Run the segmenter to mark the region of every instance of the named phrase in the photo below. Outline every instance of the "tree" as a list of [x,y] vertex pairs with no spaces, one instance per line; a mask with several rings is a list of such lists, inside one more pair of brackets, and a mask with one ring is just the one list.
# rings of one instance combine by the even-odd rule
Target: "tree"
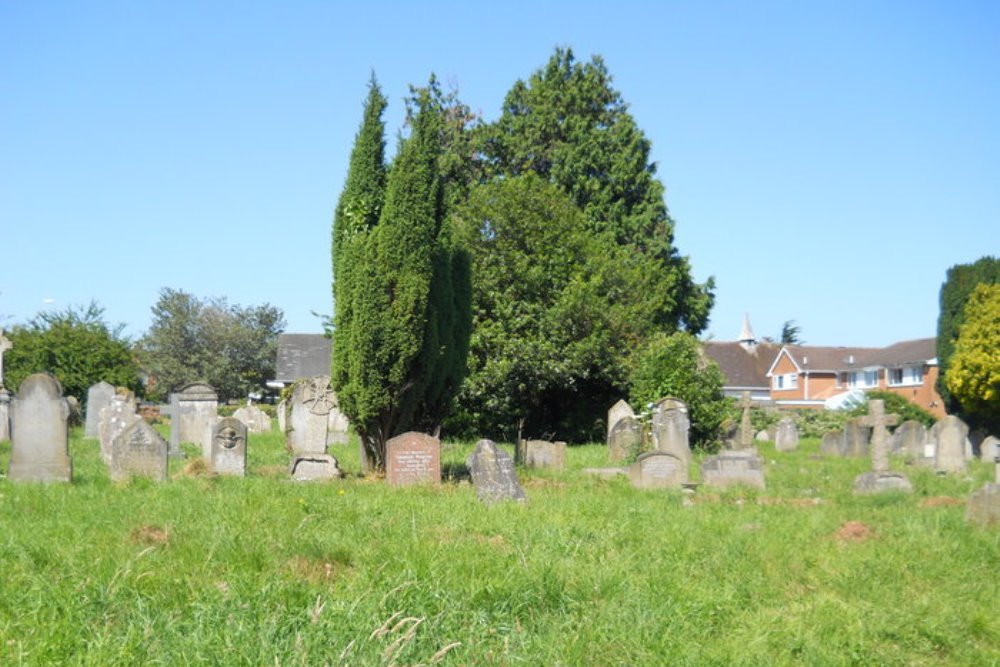
[[6,354],[4,360],[4,384],[15,390],[24,378],[38,372],[51,372],[62,385],[66,395],[75,397],[83,404],[90,386],[101,381],[135,390],[140,389],[139,370],[128,338],[122,335],[124,325],[109,326],[103,319],[104,309],[92,301],[85,309],[71,306],[64,311],[40,313],[26,324],[13,327],[9,334],[13,347]]
[[170,392],[190,382],[202,381],[214,386],[222,400],[244,397],[273,377],[278,335],[283,331],[285,324],[282,310],[269,304],[247,307],[231,304],[223,297],[201,299],[181,290],[162,288],[156,304],[152,307],[153,323],[138,345],[140,360],[149,377],[147,393],[161,400]]
[[724,379],[718,365],[705,354],[697,340],[691,335],[684,332],[678,332],[669,336],[660,336],[651,340],[639,354],[635,362],[631,380],[631,397],[634,405],[646,405],[668,396],[678,398],[688,404],[691,425],[692,441],[697,446],[710,447],[717,439],[720,427],[726,416],[728,402],[722,391]]
[[579,64],[570,49],[557,49],[545,67],[532,74],[528,82],[516,81],[505,100],[499,120],[481,131],[488,176],[501,179],[533,172],[561,188],[585,214],[585,223],[592,233],[610,233],[618,243],[658,260],[659,288],[672,297],[656,315],[664,329],[671,331],[680,326],[696,335],[706,327],[713,300],[714,280],[700,286],[694,282],[687,259],[680,256],[673,244],[673,223],[664,204],[664,185],[655,177],[656,167],[649,159],[651,144],[636,124],[600,57],[593,57],[589,63]]
[[965,308],[963,320],[945,381],[952,396],[972,423],[982,425],[991,430],[1000,429],[1000,284],[980,284],[973,291]]
[[[383,468],[386,440],[411,428],[436,429],[464,373],[469,331],[468,271],[463,272],[461,254],[450,242],[448,228],[442,225],[443,211],[439,164],[442,118],[426,92],[420,94],[410,136],[403,141],[387,178],[384,202],[377,224],[358,239],[346,256],[338,254],[338,272],[349,275],[348,303],[337,300],[334,354],[335,385],[342,409],[359,433],[369,466]],[[362,140],[368,121],[370,102],[358,141]],[[342,317],[347,308],[351,317]]]
[[782,326],[780,337],[781,344],[790,345],[802,344],[801,335],[801,327],[795,324],[795,320],[787,320]]
[[961,412],[961,405],[951,394],[946,381],[959,332],[965,316],[965,306],[976,287],[981,283],[990,284],[1000,283],[1000,259],[990,256],[985,256],[971,264],[956,264],[948,270],[940,291],[940,308],[936,340],[939,374],[936,387],[944,402],[946,410],[950,413]]
[[458,401],[459,408],[447,426],[468,435],[512,439],[520,419],[527,434],[556,434],[565,440],[587,441],[601,432],[594,419],[626,391],[628,353],[658,329],[655,313],[671,295],[657,288],[656,261],[619,246],[610,235],[588,231],[583,215],[565,192],[531,173],[473,187],[467,202],[451,212],[457,238],[472,256],[474,281],[472,338],[468,374]]

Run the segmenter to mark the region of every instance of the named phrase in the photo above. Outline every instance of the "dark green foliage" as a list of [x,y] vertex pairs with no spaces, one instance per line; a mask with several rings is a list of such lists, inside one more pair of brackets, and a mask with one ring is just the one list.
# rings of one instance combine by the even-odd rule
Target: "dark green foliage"
[[964,311],[965,305],[978,283],[993,284],[1000,283],[1000,259],[990,256],[985,256],[971,264],[959,264],[951,267],[948,271],[940,292],[940,308],[937,332],[937,355],[939,374],[936,386],[938,392],[943,398],[948,413],[961,413],[961,408],[947,387],[945,380],[961,325],[965,318]]
[[789,320],[784,322],[780,336],[780,343],[788,345],[801,344],[805,343],[801,338],[801,327],[795,324],[795,320]]
[[717,364],[704,354],[698,341],[690,333],[678,332],[668,336],[663,335],[652,338],[637,356],[631,376],[631,403],[638,408],[665,397],[679,398],[688,404],[691,427],[692,445],[706,448],[713,446],[718,440],[720,427],[726,417],[729,401],[723,396],[722,389],[724,378]]
[[535,173],[561,188],[584,213],[587,228],[594,233],[610,233],[618,243],[658,260],[659,288],[672,298],[656,315],[661,326],[671,330],[681,325],[694,334],[706,328],[713,299],[713,280],[704,285],[694,284],[687,259],[679,256],[673,244],[673,223],[664,204],[664,185],[655,177],[655,164],[649,161],[650,143],[637,126],[619,92],[612,88],[612,80],[600,56],[585,64],[577,63],[570,49],[557,49],[547,65],[533,74],[527,83],[518,80],[507,95],[499,121],[483,130],[483,149],[488,159],[487,173],[496,178]]
[[524,419],[524,435],[549,436],[576,442],[601,438],[601,425],[595,422],[625,390],[627,383],[626,361],[630,350],[656,330],[653,312],[668,295],[655,289],[655,260],[622,248],[608,235],[587,231],[582,213],[560,189],[531,174],[473,187],[467,202],[452,213],[458,239],[471,252],[475,282],[473,301],[474,324],[468,376],[460,394],[457,411],[448,428],[471,436],[513,440],[519,420]]
[[25,325],[16,326],[6,334],[14,346],[4,354],[4,385],[15,391],[22,380],[33,373],[51,372],[62,384],[65,395],[75,397],[83,404],[90,386],[101,381],[135,390],[140,389],[139,372],[129,340],[122,335],[123,324],[111,328],[103,319],[104,309],[92,301],[86,308],[70,307],[58,313],[40,313]]
[[285,325],[282,310],[269,304],[250,307],[231,304],[223,297],[200,299],[181,290],[162,288],[156,304],[152,307],[153,321],[147,334],[139,341],[138,350],[142,367],[148,373],[147,394],[161,401],[172,391],[190,382],[202,381],[214,386],[221,400],[245,398],[249,392],[261,389],[266,381],[274,377],[277,339]]
[[[442,117],[426,91],[419,95],[410,137],[403,142],[387,179],[384,203],[377,224],[365,236],[359,236],[337,270],[350,274],[349,304],[338,298],[334,350],[336,372],[334,385],[344,411],[360,435],[372,464],[380,468],[384,463],[384,445],[389,438],[412,428],[436,429],[464,373],[469,326],[469,275],[463,260],[449,241],[448,229],[442,227],[443,210],[438,162],[441,151]],[[342,318],[344,308],[349,308],[350,318]]]
[[910,420],[916,420],[928,427],[933,426],[937,419],[932,414],[898,394],[888,391],[875,390],[866,392],[866,401],[848,412],[852,417],[868,415],[868,401],[874,399],[883,400],[886,414],[898,414],[900,423]]

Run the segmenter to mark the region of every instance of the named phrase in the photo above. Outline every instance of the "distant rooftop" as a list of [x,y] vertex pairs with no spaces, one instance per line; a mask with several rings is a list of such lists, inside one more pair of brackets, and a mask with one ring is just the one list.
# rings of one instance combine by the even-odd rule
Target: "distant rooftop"
[[278,339],[276,369],[276,380],[288,384],[300,379],[326,375],[330,374],[332,350],[332,341],[321,334],[281,334]]

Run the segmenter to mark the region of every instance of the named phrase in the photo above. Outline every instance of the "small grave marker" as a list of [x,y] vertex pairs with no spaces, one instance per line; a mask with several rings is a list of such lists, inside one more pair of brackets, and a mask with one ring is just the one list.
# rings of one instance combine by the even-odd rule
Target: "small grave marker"
[[506,500],[525,501],[526,496],[518,478],[512,457],[490,440],[484,439],[477,442],[475,449],[466,462],[479,499],[486,504],[492,504]]
[[636,488],[645,489],[678,489],[688,482],[688,466],[687,461],[670,453],[661,451],[651,451],[640,455],[628,470],[631,482]]
[[212,435],[211,470],[217,474],[240,476],[245,476],[247,459],[247,438],[248,428],[243,422],[234,417],[221,418],[214,426]]
[[167,479],[168,461],[168,443],[144,420],[140,418],[133,421],[113,438],[109,468],[110,477],[114,481],[122,481],[134,476],[144,476],[159,482]]
[[391,486],[399,486],[424,483],[439,484],[441,477],[440,454],[440,441],[436,438],[419,432],[408,432],[390,439],[386,444],[386,479]]

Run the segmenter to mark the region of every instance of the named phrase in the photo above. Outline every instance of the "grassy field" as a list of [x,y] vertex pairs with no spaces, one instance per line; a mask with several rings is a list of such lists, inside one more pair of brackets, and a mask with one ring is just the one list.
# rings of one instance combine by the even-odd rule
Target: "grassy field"
[[[584,475],[580,468],[607,465],[605,449],[597,445],[570,448],[567,472],[520,471],[530,502],[483,507],[463,475],[470,444],[445,444],[446,482],[439,487],[396,489],[357,476],[356,446],[331,448],[349,477],[333,484],[298,484],[287,480],[287,456],[278,433],[250,436],[250,475],[244,479],[206,477],[191,460],[173,462],[170,482],[112,484],[99,458],[97,442],[74,431],[70,445],[76,471],[71,485],[0,484],[0,665],[943,665],[1000,665],[1000,530],[966,525],[963,500],[992,477],[991,467],[976,462],[967,477],[938,477],[924,470],[906,469],[917,491],[909,496],[853,497],[852,478],[869,467],[868,460],[819,458],[817,442],[806,440],[798,452],[777,453],[765,443],[768,491],[658,492],[634,490],[626,479],[600,480]],[[0,470],[6,471],[11,444],[0,442]]]

